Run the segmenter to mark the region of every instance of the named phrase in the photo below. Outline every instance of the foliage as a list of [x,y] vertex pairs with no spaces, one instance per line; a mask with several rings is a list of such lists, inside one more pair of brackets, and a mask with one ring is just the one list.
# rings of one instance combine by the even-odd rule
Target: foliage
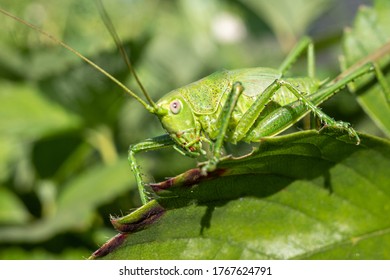
[[[75,56],[34,31],[8,18],[3,18],[0,36],[0,225],[0,259],[43,259],[85,258],[115,233],[108,219],[110,214],[124,214],[139,206],[134,180],[126,161],[126,152],[129,144],[163,133],[158,122],[133,100],[127,97],[111,82],[82,62]],[[216,70],[260,66],[277,67],[290,47],[304,34],[314,35],[318,60],[317,75],[322,79],[336,77],[339,72],[337,57],[340,53],[341,31],[345,25],[351,24],[354,13],[347,21],[345,14],[352,9],[342,1],[304,0],[290,8],[285,0],[274,1],[276,6],[269,6],[266,1],[180,1],[129,1],[108,1],[104,3],[144,84],[155,100],[170,90],[192,82]],[[93,1],[7,1],[2,1],[2,8],[38,25],[87,56],[134,89],[137,88],[102,23]],[[382,137],[386,131],[376,125],[360,108],[353,95],[343,92],[323,105],[325,111],[335,118],[350,122],[360,131]],[[174,176],[196,165],[196,161],[182,157],[171,149],[140,155],[139,159],[145,173],[153,174],[155,182]],[[228,202],[227,214],[247,208],[256,217],[256,210],[264,201],[247,197]],[[247,255],[235,253],[224,258],[277,256],[281,258],[300,257],[299,253]],[[190,213],[183,226],[199,227],[199,223],[190,224],[196,205],[176,210]],[[311,198],[320,201],[330,193],[317,187]],[[303,58],[291,74],[306,75]],[[348,218],[348,210],[328,197],[335,206],[340,207],[341,216]],[[387,206],[379,195],[372,198],[378,208]],[[350,178],[363,181],[365,166]],[[194,251],[198,243],[192,249],[197,258],[212,258],[209,254]],[[291,228],[281,224],[275,229],[286,234]],[[387,164],[388,157],[384,154],[376,165]],[[384,258],[389,256],[370,254],[366,258]],[[149,228],[155,237],[161,236],[157,229]],[[330,224],[324,224],[327,233],[331,231]],[[353,196],[362,191],[358,188],[352,192]],[[287,20],[287,24],[278,20],[277,16]],[[233,27],[228,33],[225,23]],[[389,145],[378,140],[382,148]],[[310,195],[305,188],[301,190],[305,195]],[[196,213],[198,221],[203,213]],[[165,246],[153,243],[149,246]],[[330,258],[335,255],[319,255]],[[297,191],[296,199],[302,194]],[[344,258],[357,257],[353,254]],[[277,217],[276,213],[267,219]],[[269,220],[274,226],[277,222]],[[283,191],[278,197],[283,198]]]
[[[389,259],[390,233],[388,214],[390,207],[390,187],[387,171],[390,167],[390,144],[377,139],[361,136],[364,144],[358,145],[339,132],[327,129],[320,133],[309,131],[266,140],[249,156],[225,161],[219,165],[218,175],[199,180],[193,185],[193,169],[170,180],[170,188],[158,193],[161,197],[156,200],[164,210],[161,217],[143,230],[117,235],[119,246],[104,258],[109,259],[303,259]],[[149,211],[140,216],[150,218]],[[136,220],[134,224],[139,224],[141,220]]]

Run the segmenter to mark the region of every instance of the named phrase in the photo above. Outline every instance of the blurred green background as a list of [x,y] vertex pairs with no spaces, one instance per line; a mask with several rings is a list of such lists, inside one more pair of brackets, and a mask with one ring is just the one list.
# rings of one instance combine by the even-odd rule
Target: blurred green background
[[[84,259],[115,233],[109,222],[109,215],[125,214],[140,205],[133,177],[126,160],[128,145],[164,133],[157,120],[104,76],[84,63],[79,58],[33,30],[1,14],[0,43],[0,259]],[[341,53],[340,41],[343,29],[351,24],[360,4],[371,5],[371,1],[343,0],[275,0],[197,1],[183,0],[169,1],[114,0],[103,2],[145,87],[155,101],[171,90],[187,84],[222,68],[228,69],[261,66],[277,67],[291,48],[304,33],[312,36],[316,42],[317,74],[320,79],[336,77],[339,72],[338,57]],[[47,1],[1,0],[1,7],[40,27],[71,46],[126,83],[132,90],[139,91],[122,60],[100,17],[94,1],[88,0]],[[182,156],[171,149],[138,155],[139,162],[150,181],[159,181],[195,166],[196,161]],[[381,136],[380,131],[358,106],[353,95],[345,91],[323,105],[324,110],[335,118],[351,122],[357,130]],[[306,75],[305,58],[301,58],[292,71],[294,75]]]

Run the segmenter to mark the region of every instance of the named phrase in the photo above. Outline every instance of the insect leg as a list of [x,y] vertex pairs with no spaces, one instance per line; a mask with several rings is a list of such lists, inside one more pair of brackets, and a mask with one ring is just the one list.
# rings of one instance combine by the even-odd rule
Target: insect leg
[[218,134],[216,140],[213,145],[213,153],[212,157],[202,168],[202,173],[205,174],[215,169],[216,165],[220,161],[222,146],[224,141],[231,116],[236,105],[238,99],[244,89],[241,83],[235,82],[233,86],[224,105],[222,112],[218,119],[217,125],[220,129]]
[[[277,110],[274,112],[281,112],[276,115],[272,114],[273,118],[269,119],[270,121],[265,125],[262,131],[266,134],[263,136],[270,136],[278,133],[296,121],[304,115],[310,110],[324,123],[327,125],[338,127],[348,131],[349,134],[357,139],[358,143],[360,140],[355,130],[351,128],[349,123],[338,121],[338,122],[324,113],[315,105],[309,99],[309,97],[302,93],[296,88],[288,82],[281,80],[276,80],[262,93],[261,93],[255,101],[242,117],[236,127],[233,137],[233,142],[238,142],[247,136],[248,132],[252,127],[265,106],[269,101],[273,94],[275,94],[280,87],[286,87],[291,93],[295,95],[299,102],[303,103],[303,106],[294,108],[298,111],[291,116],[287,116],[294,112],[283,111],[286,107],[282,110]],[[268,121],[268,116],[264,119]]]
[[352,128],[350,124],[342,121],[336,121],[332,118],[327,115],[323,112],[315,105],[303,94],[296,88],[292,85],[289,83],[285,81],[279,81],[280,85],[285,87],[292,93],[296,96],[299,101],[300,101],[318,117],[321,121],[327,125],[337,127],[346,130],[351,137],[355,137],[357,141],[357,145],[358,144],[360,143],[360,139],[356,131]]
[[374,65],[376,70],[376,76],[382,88],[384,94],[386,98],[388,104],[390,105],[390,87],[384,75],[379,66],[375,63]]
[[375,75],[378,81],[381,86],[382,90],[388,104],[390,105],[390,87],[380,67],[377,63],[372,63],[374,70]]
[[[390,86],[387,81],[378,63],[378,62],[373,61],[371,62],[366,62],[365,64],[361,64],[360,67],[362,67],[361,65],[371,64],[374,70],[374,73],[378,82],[382,88],[382,89],[384,96],[389,104],[390,104]],[[351,68],[347,69],[346,64],[345,57],[341,56],[343,57],[340,57],[340,64],[343,71],[343,73],[339,76],[336,79],[340,80],[345,77],[346,77],[351,73],[353,73],[356,69],[360,68],[355,65],[351,66]],[[351,92],[356,92],[357,88],[353,82],[347,84],[348,87]]]
[[377,63],[369,62],[357,68],[347,72],[349,73],[341,75],[333,81],[328,84],[323,88],[317,92],[309,96],[310,101],[317,105],[321,103],[326,100],[332,96],[339,90],[344,87],[348,85],[356,79],[369,73],[373,73],[378,81],[388,101],[390,101],[390,86],[385,78],[383,73]]
[[285,59],[279,68],[279,71],[283,74],[294,64],[297,59],[303,52],[307,51],[308,72],[308,76],[312,78],[316,77],[315,76],[315,65],[314,50],[314,46],[312,40],[308,37],[303,37],[297,44]]
[[174,142],[171,137],[167,134],[164,135],[148,139],[144,141],[130,146],[128,152],[128,160],[135,177],[139,192],[142,203],[145,204],[150,200],[147,195],[145,188],[145,185],[142,179],[141,173],[138,165],[135,159],[135,154],[140,152],[154,150],[163,148],[168,147],[174,145]]
[[263,93],[259,94],[256,100],[251,106],[244,114],[238,123],[232,136],[233,140],[232,142],[234,143],[238,142],[244,138],[247,134],[249,130],[254,124],[256,120],[267,104],[270,100],[272,96],[276,93],[281,86],[278,80],[276,80],[265,89]]
[[[317,106],[332,96],[341,89],[356,79],[369,73],[376,73],[375,67],[373,63],[367,63],[360,67],[355,69],[347,74],[340,77],[330,82],[321,89],[310,95],[303,96],[304,100],[301,99],[272,111],[255,125],[260,129],[253,130],[250,135],[244,137],[249,141],[258,141],[263,137],[275,135],[283,131],[295,123],[309,112],[308,107],[315,108],[315,113],[317,112],[325,121],[329,125],[335,125],[348,131],[348,133],[357,139],[357,143],[359,143],[359,139],[356,131],[352,129],[348,123],[338,122],[327,116],[324,118],[324,114],[315,106]],[[386,82],[382,80],[382,87],[389,88]],[[298,96],[301,96],[298,90]]]

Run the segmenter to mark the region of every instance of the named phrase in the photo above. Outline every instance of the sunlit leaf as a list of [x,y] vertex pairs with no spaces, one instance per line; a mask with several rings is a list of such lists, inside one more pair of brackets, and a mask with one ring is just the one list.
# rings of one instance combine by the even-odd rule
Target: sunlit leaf
[[[346,136],[331,131],[327,133],[303,132],[283,137],[265,140],[252,155],[236,160],[228,160],[221,163],[215,174],[203,179],[196,178],[196,171],[190,171],[159,185],[160,188],[168,187],[157,201],[159,205],[138,214],[133,230],[114,237],[95,257],[109,253],[105,258],[112,259],[315,259],[388,259],[390,250],[390,220],[388,219],[390,208],[390,143],[362,135],[362,144],[358,146]],[[152,222],[147,222],[153,211],[164,209],[161,217]],[[147,226],[143,231],[141,225]]]

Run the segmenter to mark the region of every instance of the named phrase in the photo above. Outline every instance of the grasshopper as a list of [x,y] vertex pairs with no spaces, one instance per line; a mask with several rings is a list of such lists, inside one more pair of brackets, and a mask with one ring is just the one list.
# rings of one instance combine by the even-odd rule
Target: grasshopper
[[[183,155],[194,158],[206,155],[207,161],[200,164],[202,176],[215,170],[219,162],[227,156],[223,154],[223,145],[228,142],[235,144],[241,141],[251,143],[259,142],[265,137],[269,137],[279,134],[294,124],[310,112],[317,116],[323,125],[336,127],[346,131],[350,136],[356,139],[356,144],[361,143],[358,134],[349,123],[335,120],[324,113],[317,106],[331,97],[338,91],[359,77],[371,73],[375,75],[381,85],[386,96],[390,96],[389,87],[379,67],[375,62],[369,61],[352,69],[346,74],[329,81],[322,82],[315,77],[315,69],[314,46],[312,40],[308,37],[304,37],[289,54],[278,69],[274,69],[261,67],[218,71],[200,80],[170,92],[155,103],[145,90],[142,90],[146,101],[103,69],[68,45],[37,27],[1,9],[0,12],[34,29],[75,54],[109,78],[137,101],[149,112],[157,117],[167,133],[129,146],[128,160],[135,177],[142,203],[146,204],[151,198],[148,194],[135,155],[141,152],[171,147]],[[307,77],[290,78],[285,77],[286,72],[303,53],[307,53],[308,73]],[[120,42],[110,22],[108,22],[108,28],[128,63],[130,69],[143,89],[123,50],[120,46]],[[207,154],[204,146],[206,142],[211,148],[211,153]]]

